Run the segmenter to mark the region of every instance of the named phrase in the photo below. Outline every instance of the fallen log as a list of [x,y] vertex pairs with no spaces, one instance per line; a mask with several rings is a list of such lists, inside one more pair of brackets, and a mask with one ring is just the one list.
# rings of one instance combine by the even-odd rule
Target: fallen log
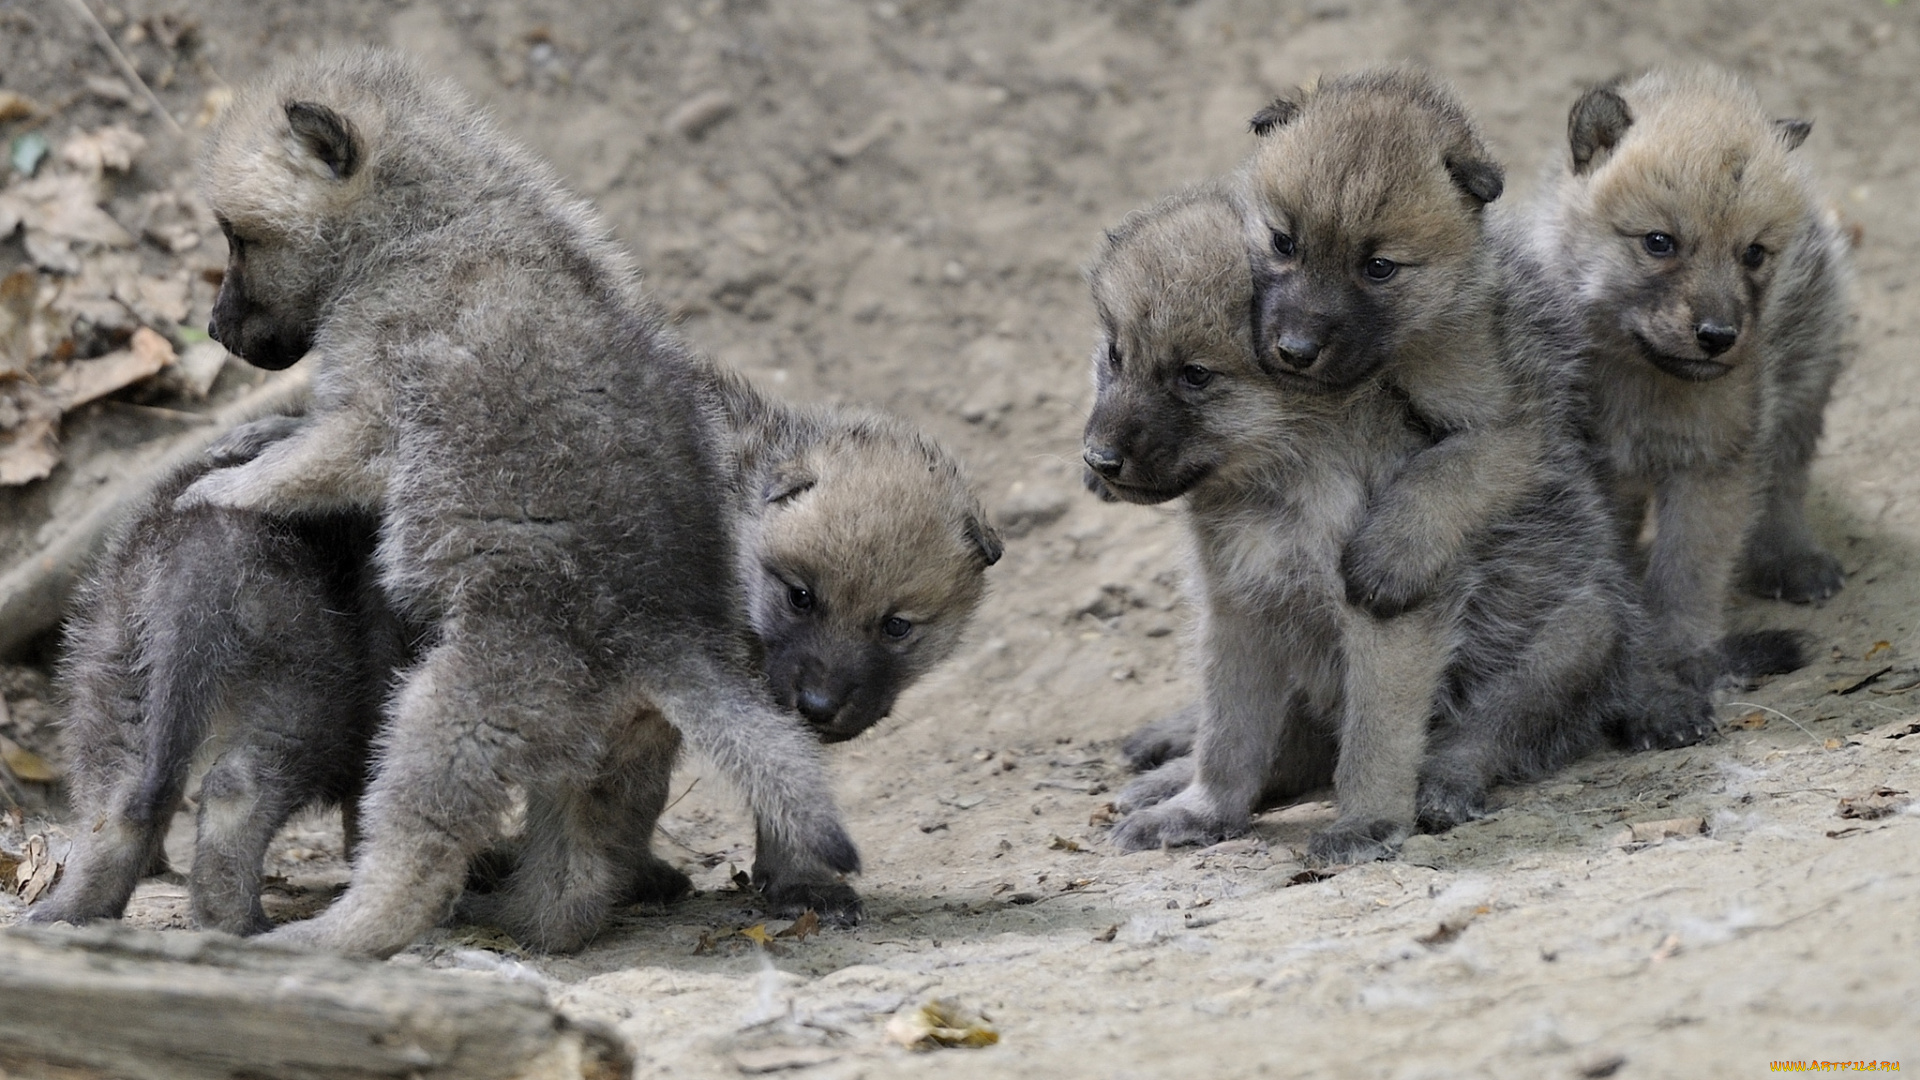
[[278,949],[217,934],[139,931],[114,924],[77,929],[17,927],[0,933],[0,1076],[114,1080],[362,1080],[372,1078],[447,1080],[624,1080],[632,1074],[632,1054],[615,1033],[559,1016],[536,986]]
[[61,621],[69,596],[111,530],[137,500],[144,498],[158,480],[205,449],[235,426],[270,413],[286,411],[302,405],[309,387],[305,369],[294,369],[273,378],[208,416],[205,426],[175,439],[155,461],[137,476],[124,481],[68,529],[0,577],[0,659],[7,658]]

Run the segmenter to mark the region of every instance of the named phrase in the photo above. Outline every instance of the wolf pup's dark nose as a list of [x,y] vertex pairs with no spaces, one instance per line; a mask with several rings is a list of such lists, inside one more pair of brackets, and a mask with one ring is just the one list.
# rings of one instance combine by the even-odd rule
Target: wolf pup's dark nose
[[1123,458],[1115,451],[1107,447],[1089,446],[1083,450],[1083,459],[1091,470],[1099,476],[1108,479],[1116,477],[1123,468]]
[[1727,351],[1736,343],[1738,336],[1737,329],[1727,324],[1711,320],[1701,322],[1696,328],[1696,340],[1709,357],[1717,356]]

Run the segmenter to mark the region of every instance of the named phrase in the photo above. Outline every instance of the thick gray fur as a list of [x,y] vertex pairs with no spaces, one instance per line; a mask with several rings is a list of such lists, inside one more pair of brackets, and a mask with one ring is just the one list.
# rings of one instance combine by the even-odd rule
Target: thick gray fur
[[175,510],[175,497],[211,466],[199,464],[171,475],[117,535],[91,573],[67,628],[67,650],[60,672],[75,808],[75,846],[58,887],[27,914],[37,923],[119,918],[140,876],[165,866],[161,847],[197,755],[210,760],[200,788],[196,850],[188,883],[192,916],[201,927],[248,935],[267,928],[260,901],[262,862],[273,833],[301,807],[339,805],[347,816],[348,840],[388,677],[412,647],[409,632],[385,605],[369,571],[376,523],[363,513],[287,519],[209,506]]
[[[561,189],[548,168],[502,136],[461,95],[390,54],[358,49],[291,62],[237,97],[206,143],[202,187],[233,241],[212,332],[246,360],[285,366],[305,356],[315,372],[310,421],[247,464],[209,474],[182,499],[278,513],[362,509],[383,514],[376,558],[388,596],[435,637],[396,691],[361,815],[365,831],[349,890],[321,917],[275,929],[270,938],[349,953],[390,955],[442,917],[458,894],[470,860],[497,840],[517,791],[527,798],[532,859],[507,881],[516,938],[541,949],[573,949],[592,937],[626,888],[630,838],[647,834],[618,820],[645,817],[660,759],[636,729],[654,709],[746,795],[777,873],[765,888],[775,906],[835,886],[860,863],[837,812],[816,741],[771,699],[755,667],[733,551],[736,517],[721,493],[731,481],[723,413],[702,365],[670,332],[601,221]],[[613,810],[577,795],[608,791]]]
[[[1563,764],[1623,717],[1689,742],[1710,728],[1705,697],[1658,675],[1642,657],[1633,593],[1583,446],[1572,434],[1565,402],[1578,354],[1557,329],[1511,298],[1523,279],[1474,226],[1447,292],[1486,318],[1438,315],[1452,340],[1391,355],[1345,386],[1262,369],[1245,315],[1256,296],[1241,224],[1251,209],[1232,192],[1207,188],[1172,199],[1117,229],[1091,274],[1106,339],[1095,362],[1098,397],[1086,439],[1096,486],[1129,501],[1158,501],[1182,494],[1195,549],[1204,694],[1192,761],[1176,760],[1127,789],[1114,841],[1125,848],[1208,841],[1245,830],[1252,810],[1333,781],[1341,816],[1310,848],[1317,862],[1349,861],[1389,854],[1415,824],[1442,829],[1481,811],[1491,782],[1537,775]],[[1455,558],[1431,574],[1422,594],[1393,617],[1377,616],[1351,589],[1354,538],[1379,532],[1382,515],[1419,521],[1424,458],[1448,458],[1449,429],[1426,403],[1450,404],[1464,383],[1515,415],[1486,423],[1511,490],[1476,523],[1451,506],[1425,517],[1460,520]],[[1195,364],[1213,373],[1203,389],[1182,385],[1180,372]],[[1144,741],[1177,745],[1178,720]]]
[[1798,649],[1776,650],[1771,661],[1721,642],[1727,594],[1738,582],[1757,596],[1804,602],[1830,597],[1845,584],[1840,562],[1818,545],[1805,520],[1804,501],[1826,401],[1845,357],[1851,275],[1846,242],[1793,151],[1806,136],[1806,122],[1773,120],[1747,86],[1723,71],[1657,72],[1593,89],[1574,106],[1569,121],[1572,161],[1553,170],[1523,232],[1569,308],[1592,336],[1586,427],[1613,479],[1621,529],[1637,540],[1651,513],[1654,536],[1644,555],[1646,600],[1658,621],[1662,647],[1695,680],[1769,673],[1799,665]]

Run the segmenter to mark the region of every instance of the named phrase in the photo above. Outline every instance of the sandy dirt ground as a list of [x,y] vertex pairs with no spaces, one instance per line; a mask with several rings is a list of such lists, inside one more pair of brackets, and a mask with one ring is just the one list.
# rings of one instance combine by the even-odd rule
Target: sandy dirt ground
[[[751,830],[725,786],[690,762],[656,845],[696,877],[700,895],[669,910],[630,909],[584,954],[535,958],[470,927],[442,930],[394,961],[542,982],[564,1010],[611,1023],[635,1042],[644,1076],[1544,1076],[1759,1076],[1776,1060],[1920,1062],[1920,815],[1920,645],[1920,373],[1912,363],[1920,250],[1920,3],[1882,0],[1559,0],[1021,3],[1016,0],[767,3],[738,0],[284,4],[131,0],[106,18],[189,130],[185,143],[87,82],[114,72],[60,2],[0,0],[0,87],[66,105],[49,132],[129,118],[152,142],[132,185],[184,184],[195,117],[208,91],[320,44],[373,41],[408,48],[475,94],[604,210],[692,341],[779,394],[882,406],[920,422],[965,459],[1009,540],[969,645],[875,732],[833,753],[842,798],[865,856],[866,923],[765,949],[733,932],[766,921],[730,878],[750,863]],[[1859,235],[1858,355],[1838,387],[1815,476],[1815,523],[1850,575],[1844,593],[1820,607],[1743,604],[1740,624],[1805,627],[1820,641],[1815,665],[1724,703],[1722,735],[1696,748],[1633,757],[1605,751],[1542,783],[1497,790],[1491,816],[1443,836],[1412,840],[1400,861],[1308,875],[1299,853],[1332,808],[1317,801],[1260,816],[1251,836],[1206,849],[1116,856],[1092,821],[1125,777],[1118,737],[1193,696],[1179,526],[1171,510],[1097,504],[1077,484],[1093,325],[1080,270],[1105,227],[1167,189],[1228,169],[1250,148],[1244,120],[1275,91],[1327,73],[1407,57],[1454,79],[1508,164],[1512,199],[1561,148],[1567,108],[1584,85],[1650,64],[1710,60],[1744,72],[1778,113],[1816,121],[1804,154]],[[149,414],[102,407],[69,422],[69,460],[37,491],[9,493],[0,559],[22,559],[58,513],[140,455]],[[337,818],[312,817],[276,843],[269,903],[281,914],[314,909],[344,877]],[[944,997],[990,1016],[998,1046],[912,1053],[887,1038],[888,1019]],[[16,736],[50,748],[44,653],[4,677]],[[185,926],[181,885],[144,884],[129,918],[140,926]],[[0,246],[0,272],[23,259],[18,238]],[[148,28],[194,26],[184,46]],[[17,851],[33,817],[0,833]],[[215,237],[189,263],[219,264]],[[0,924],[23,909],[0,895]]]

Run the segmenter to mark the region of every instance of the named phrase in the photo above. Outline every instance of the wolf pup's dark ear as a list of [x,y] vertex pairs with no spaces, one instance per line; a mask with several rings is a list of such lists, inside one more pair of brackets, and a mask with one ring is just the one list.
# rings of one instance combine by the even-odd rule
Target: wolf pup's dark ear
[[1004,549],[1003,544],[996,531],[976,517],[970,516],[965,525],[966,536],[978,549],[983,558],[984,566],[992,566],[1001,559]]
[[1455,184],[1481,207],[1499,198],[1504,189],[1503,169],[1496,163],[1482,160],[1447,158],[1445,165]]
[[802,463],[796,460],[789,460],[775,467],[762,490],[763,500],[770,504],[776,504],[792,498],[812,488],[817,482],[817,476]]
[[326,106],[310,102],[291,102],[284,107],[290,127],[306,151],[327,168],[336,180],[347,180],[358,171],[363,161],[363,152],[360,139],[351,122]]
[[1589,171],[1605,153],[1611,151],[1634,121],[1628,106],[1610,84],[1591,89],[1578,100],[1569,112],[1568,128],[1574,173],[1579,174]]
[[1293,121],[1301,111],[1301,103],[1285,98],[1277,98],[1254,115],[1249,122],[1250,131],[1255,135],[1263,137]]
[[1803,119],[1793,119],[1783,118],[1774,121],[1776,132],[1789,151],[1796,149],[1805,141],[1812,128],[1812,121]]

